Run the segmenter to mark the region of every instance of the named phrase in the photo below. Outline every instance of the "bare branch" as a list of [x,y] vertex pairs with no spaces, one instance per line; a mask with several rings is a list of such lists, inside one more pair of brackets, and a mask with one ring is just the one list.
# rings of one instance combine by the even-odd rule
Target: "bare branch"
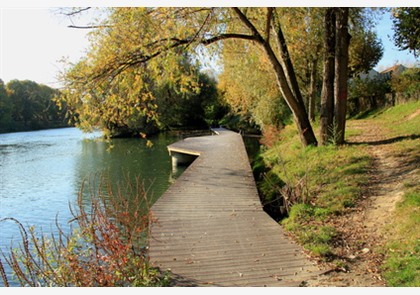
[[84,26],[69,25],[66,27],[70,28],[79,29],[92,29],[105,28],[109,28],[113,26],[108,25],[100,25]]
[[87,7],[85,8],[81,8],[75,11],[74,11],[67,13],[62,13],[67,16],[72,16],[80,13],[84,11],[88,11],[87,10],[91,9],[91,7]]
[[200,44],[207,45],[223,40],[230,39],[241,39],[254,41],[258,42],[260,41],[258,37],[253,35],[249,35],[232,33],[225,33],[227,34],[223,34],[207,39],[201,41]]

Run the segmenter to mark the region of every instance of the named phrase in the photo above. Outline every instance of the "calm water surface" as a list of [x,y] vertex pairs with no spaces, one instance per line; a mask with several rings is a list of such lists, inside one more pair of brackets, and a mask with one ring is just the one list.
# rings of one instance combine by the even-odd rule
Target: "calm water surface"
[[[150,138],[153,143],[151,148],[146,147],[144,139],[116,139],[112,141],[113,149],[109,150],[109,144],[100,140],[100,133],[85,134],[75,128],[64,128],[31,132],[0,134],[0,218],[13,217],[20,221],[25,227],[33,226],[47,233],[54,233],[56,217],[61,225],[65,223],[72,218],[69,208],[69,203],[74,204],[83,181],[91,179],[96,175],[106,174],[114,182],[123,185],[128,177],[132,179],[137,177],[144,181],[149,190],[152,199],[156,199],[162,194],[182,171],[172,171],[171,160],[165,146],[182,138],[178,135],[162,134]],[[13,222],[0,222],[0,249],[7,253],[13,240],[18,242],[20,238],[19,229]]]

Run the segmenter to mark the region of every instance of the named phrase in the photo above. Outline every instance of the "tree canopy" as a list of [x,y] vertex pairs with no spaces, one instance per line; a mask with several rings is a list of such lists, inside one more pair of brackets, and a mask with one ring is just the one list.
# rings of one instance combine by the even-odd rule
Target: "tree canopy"
[[[213,98],[208,98],[208,92],[215,96],[215,90],[210,90],[209,85],[217,85],[201,72],[199,56],[201,52],[221,57],[223,72],[218,78],[219,89],[232,109],[260,126],[279,125],[291,115],[297,126],[303,145],[318,145],[310,120],[314,120],[315,102],[320,93],[322,57],[326,52],[323,41],[325,8],[266,8],[262,7],[246,8],[224,7],[214,8],[184,7],[107,8],[106,19],[92,27],[91,46],[85,58],[78,63],[69,66],[63,77],[65,89],[61,100],[66,103],[78,126],[87,129],[99,126],[113,133],[123,130],[129,130],[141,133],[152,127],[158,128],[179,123],[184,120],[168,110],[168,104],[176,108],[193,102],[201,93],[201,107],[208,110],[223,109],[222,104]],[[352,72],[365,71],[380,59],[382,47],[375,34],[370,31],[366,15],[362,8],[352,8],[344,23],[350,22],[348,28],[355,43],[350,42],[349,65]],[[343,82],[348,78],[349,70],[337,72]],[[188,110],[182,107],[181,112],[198,112],[194,108]],[[339,29],[333,22],[334,30]],[[348,44],[343,49],[346,53]]]
[[414,54],[414,56],[418,56],[418,53],[420,49],[420,29],[419,25],[420,13],[420,7],[396,7],[391,10],[392,14],[394,35],[394,44],[402,50],[408,50]]
[[[184,125],[190,122],[201,123],[205,121],[204,114],[199,114],[206,106],[213,103],[217,104],[215,96],[208,88],[215,87],[212,81],[200,72],[189,51],[175,48],[181,41],[168,38],[172,34],[183,38],[193,30],[185,30],[180,24],[179,16],[167,9],[139,8],[109,8],[109,17],[90,34],[91,46],[86,57],[77,64],[69,65],[67,72],[63,76],[65,87],[61,100],[67,103],[77,125],[83,129],[101,128],[111,136],[130,134],[151,133],[158,129],[176,125]],[[203,101],[204,92],[207,96],[207,102]],[[197,112],[198,104],[202,108]],[[191,118],[186,118],[189,113]]]

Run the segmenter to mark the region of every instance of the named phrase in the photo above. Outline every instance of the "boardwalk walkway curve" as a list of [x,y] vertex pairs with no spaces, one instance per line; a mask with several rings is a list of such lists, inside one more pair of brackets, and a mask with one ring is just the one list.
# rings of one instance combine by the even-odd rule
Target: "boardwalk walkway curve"
[[305,280],[312,279],[319,274],[319,269],[310,262],[302,253],[300,247],[287,238],[279,224],[272,219],[264,212],[260,201],[243,141],[241,135],[224,129],[214,129],[217,135],[188,138],[168,146],[170,153],[181,153],[199,156],[151,208],[152,218],[149,241],[150,263],[164,271],[169,269],[175,278],[175,285],[180,286],[299,286]]

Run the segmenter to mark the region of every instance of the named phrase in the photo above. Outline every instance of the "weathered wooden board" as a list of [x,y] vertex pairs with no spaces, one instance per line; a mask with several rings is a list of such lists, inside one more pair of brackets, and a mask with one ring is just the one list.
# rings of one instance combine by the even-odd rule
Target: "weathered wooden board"
[[176,284],[182,286],[298,286],[304,281],[319,274],[319,269],[302,254],[300,247],[292,242],[283,232],[281,226],[267,215],[262,208],[243,141],[239,134],[222,129],[217,129],[218,135],[190,138],[173,144],[168,147],[169,151],[188,153],[199,156],[156,203],[151,207],[152,215],[151,234],[149,240],[149,253],[151,263],[164,271],[169,269],[177,279]]

